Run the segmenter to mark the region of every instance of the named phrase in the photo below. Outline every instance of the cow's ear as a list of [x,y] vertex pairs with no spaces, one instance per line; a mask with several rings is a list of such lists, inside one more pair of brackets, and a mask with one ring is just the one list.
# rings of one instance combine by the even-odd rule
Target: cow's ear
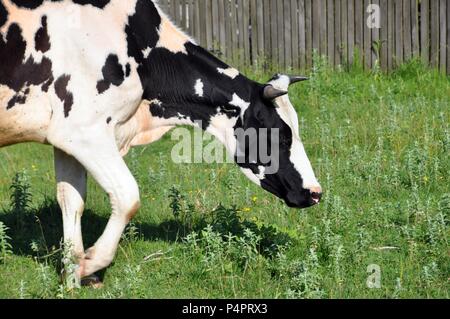
[[288,91],[281,90],[274,87],[273,85],[269,84],[270,85],[266,85],[263,89],[263,99],[271,101],[277,98],[285,95],[288,94]]

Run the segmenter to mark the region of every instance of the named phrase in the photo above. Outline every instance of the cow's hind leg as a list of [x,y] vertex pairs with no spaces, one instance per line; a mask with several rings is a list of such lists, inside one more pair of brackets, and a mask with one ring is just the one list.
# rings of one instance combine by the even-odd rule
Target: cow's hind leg
[[80,260],[79,267],[77,273],[80,279],[86,277],[110,265],[116,253],[121,236],[126,226],[138,210],[140,205],[138,185],[121,156],[118,150],[113,137],[106,136],[101,134],[96,130],[86,138],[79,142],[73,140],[68,151],[82,164],[105,191],[109,194],[112,208],[112,214],[104,232],[93,247],[87,250],[83,259]]

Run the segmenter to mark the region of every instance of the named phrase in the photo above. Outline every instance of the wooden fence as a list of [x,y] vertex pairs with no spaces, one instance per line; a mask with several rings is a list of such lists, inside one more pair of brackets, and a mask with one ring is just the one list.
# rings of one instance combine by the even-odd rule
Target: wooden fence
[[263,58],[284,68],[307,69],[311,67],[314,52],[326,56],[333,65],[350,65],[358,58],[367,68],[371,68],[378,62],[381,69],[390,70],[413,57],[420,58],[427,64],[450,75],[450,0],[159,0],[159,5],[178,25],[196,39],[201,45],[235,63],[242,64],[256,63]]

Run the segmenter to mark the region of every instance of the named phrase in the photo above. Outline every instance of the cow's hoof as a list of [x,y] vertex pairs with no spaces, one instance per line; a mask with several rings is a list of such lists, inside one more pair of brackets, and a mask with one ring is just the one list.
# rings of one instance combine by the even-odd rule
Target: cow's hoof
[[103,288],[104,285],[98,276],[94,275],[90,275],[90,276],[85,277],[82,279],[81,280],[81,286],[84,287],[96,289],[100,289]]

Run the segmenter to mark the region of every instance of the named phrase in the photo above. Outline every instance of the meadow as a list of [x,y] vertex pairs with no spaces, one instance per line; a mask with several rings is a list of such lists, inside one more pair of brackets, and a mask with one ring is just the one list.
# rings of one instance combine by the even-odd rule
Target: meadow
[[[174,164],[169,156],[175,142],[168,136],[153,145],[134,149],[126,159],[141,188],[142,208],[124,235],[114,264],[102,273],[104,287],[98,290],[90,288],[71,289],[61,281],[62,258],[65,254],[61,248],[62,226],[60,211],[56,203],[52,147],[27,144],[0,149],[0,298],[448,298],[450,278],[449,235],[450,207],[450,78],[423,67],[415,60],[388,75],[378,71],[366,72],[357,67],[333,70],[318,58],[309,82],[293,87],[290,96],[299,113],[302,138],[313,166],[325,192],[323,201],[319,206],[306,210],[289,209],[279,200],[255,186],[242,175],[236,166],[227,164]],[[102,232],[110,213],[109,202],[105,193],[90,178],[87,206],[83,219],[84,246],[91,245]],[[271,73],[248,70],[247,76],[265,82]]]

